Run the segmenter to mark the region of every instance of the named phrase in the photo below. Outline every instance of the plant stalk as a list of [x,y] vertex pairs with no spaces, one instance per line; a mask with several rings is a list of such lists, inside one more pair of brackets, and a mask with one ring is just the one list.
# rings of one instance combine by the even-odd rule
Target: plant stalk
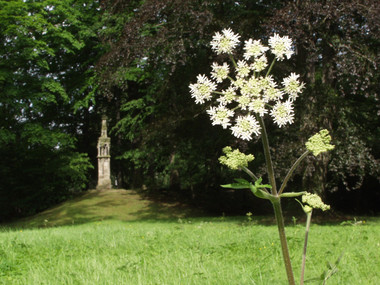
[[229,57],[233,64],[236,69],[237,67],[237,65],[232,55],[230,54],[229,53]]
[[280,197],[276,200],[272,201],[272,206],[273,204],[276,220],[278,227],[279,234],[281,245],[283,257],[286,269],[287,276],[289,284],[290,285],[295,285],[295,281],[292,267],[290,257],[285,231],[285,227],[284,222],[281,206]]
[[293,165],[287,174],[279,190],[278,194],[281,195],[284,190],[285,187],[287,183],[294,171],[300,163],[310,152],[311,151],[307,150],[301,155]]
[[306,225],[305,238],[303,251],[302,262],[301,270],[300,285],[303,285],[304,283],[304,275],[305,271],[306,257],[308,240],[308,236],[311,223],[311,221],[312,211],[308,213],[306,213],[307,217]]
[[266,77],[269,75],[276,61],[276,57],[275,57],[272,62],[265,76]]
[[276,187],[276,183],[275,179],[274,170],[271,157],[269,143],[264,121],[262,117],[257,117],[260,124],[262,134],[261,137],[263,145],[268,174],[270,183],[272,187],[271,192],[274,197],[270,200],[273,206],[275,214],[281,245],[283,256],[284,261],[289,285],[295,285],[295,281],[293,272],[286,238],[284,221],[281,206],[281,201],[278,195]]
[[258,177],[246,167],[242,167],[242,170],[248,174],[254,181],[258,180]]
[[277,196],[277,191],[274,170],[270,153],[270,150],[268,138],[263,118],[259,116],[258,119],[261,129],[261,133],[262,131],[261,137],[263,145],[265,157],[269,179],[270,185],[272,186],[271,193],[272,195]]

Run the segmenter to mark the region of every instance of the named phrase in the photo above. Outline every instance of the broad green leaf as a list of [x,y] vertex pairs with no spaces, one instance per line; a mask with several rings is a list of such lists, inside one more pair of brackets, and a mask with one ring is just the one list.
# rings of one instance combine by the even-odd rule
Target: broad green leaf
[[235,178],[234,180],[239,183],[246,184],[250,184],[250,182],[244,179],[240,178]]

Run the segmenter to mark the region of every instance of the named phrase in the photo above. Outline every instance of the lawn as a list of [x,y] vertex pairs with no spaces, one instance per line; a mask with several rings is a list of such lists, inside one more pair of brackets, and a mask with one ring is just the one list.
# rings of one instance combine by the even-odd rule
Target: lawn
[[[252,222],[248,222],[247,217],[222,218],[224,217],[204,218],[190,218],[151,219],[123,221],[112,219],[71,225],[41,228],[31,228],[3,227],[0,231],[0,284],[173,284],[287,284],[276,227],[272,224],[264,223],[263,219],[254,217]],[[380,218],[372,218],[360,223],[313,224],[311,228],[306,271],[306,279],[318,276],[326,269],[326,262],[333,262],[344,252],[343,257],[338,267],[339,271],[329,279],[327,284],[362,285],[380,284]],[[303,225],[287,225],[287,232],[296,278],[299,277],[304,231]]]

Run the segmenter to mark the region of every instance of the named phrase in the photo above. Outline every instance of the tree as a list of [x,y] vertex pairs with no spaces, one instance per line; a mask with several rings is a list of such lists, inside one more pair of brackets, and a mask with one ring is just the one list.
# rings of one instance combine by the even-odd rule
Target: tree
[[[361,188],[365,176],[379,177],[379,107],[379,90],[378,86],[379,74],[377,70],[379,63],[378,49],[380,37],[377,1],[346,0],[342,1],[311,1],[290,1],[274,11],[273,16],[267,21],[267,29],[288,35],[296,41],[296,48],[297,56],[294,65],[303,75],[308,87],[298,106],[298,113],[303,113],[299,118],[302,127],[294,132],[300,133],[305,140],[310,133],[316,131],[320,128],[327,128],[331,130],[336,148],[332,153],[331,157],[324,156],[307,162],[307,166],[299,173],[303,180],[303,187],[323,194],[327,190],[332,191],[342,187],[348,190]],[[280,147],[279,155],[288,154],[285,149]]]
[[213,33],[221,28],[230,26],[243,33],[259,33],[263,30],[261,24],[270,7],[250,1],[171,1],[146,1],[142,3],[135,1],[103,1],[105,11],[104,18],[103,42],[108,45],[108,51],[101,59],[98,65],[103,93],[107,94],[109,101],[104,102],[109,116],[114,118],[114,141],[120,142],[113,157],[118,157],[123,171],[134,174],[134,182],[126,175],[123,183],[141,185],[142,181],[156,188],[173,188],[193,198],[215,200],[211,193],[219,192],[219,197],[224,194],[219,189],[221,177],[232,174],[221,168],[217,160],[222,148],[230,143],[244,145],[240,142],[231,140],[222,129],[211,128],[208,118],[200,107],[192,104],[188,87],[189,82],[194,80],[198,73],[206,73],[212,59],[207,45]]
[[[25,1],[0,1],[0,97],[0,152],[2,157],[0,169],[1,182],[0,191],[0,200],[2,218],[33,213],[61,200],[71,193],[82,189],[86,186],[88,169],[92,167],[86,154],[77,151],[77,138],[83,130],[81,120],[89,110],[82,98],[93,93],[95,87],[93,66],[99,49],[95,49],[97,42],[95,25],[98,6],[96,1],[67,0]],[[74,116],[74,108],[78,112]]]

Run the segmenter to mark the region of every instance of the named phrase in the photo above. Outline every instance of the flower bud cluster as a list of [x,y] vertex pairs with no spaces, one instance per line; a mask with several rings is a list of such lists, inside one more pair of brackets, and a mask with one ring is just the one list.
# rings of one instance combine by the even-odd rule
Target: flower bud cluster
[[[204,75],[198,75],[197,82],[189,85],[191,95],[197,104],[203,104],[211,101],[211,106],[207,112],[210,116],[213,125],[220,125],[224,128],[229,128],[234,136],[246,140],[251,140],[253,134],[259,137],[261,130],[257,118],[269,114],[277,125],[281,127],[294,122],[294,113],[293,106],[294,102],[305,86],[299,79],[299,75],[292,73],[279,84],[269,74],[274,62],[290,58],[293,53],[291,39],[286,36],[281,37],[277,34],[269,38],[268,46],[263,45],[260,40],[250,39],[244,42],[243,51],[244,49],[243,59],[235,62],[232,55],[240,44],[239,35],[234,33],[231,29],[225,29],[221,33],[217,32],[211,42],[211,48],[218,55],[227,54],[231,60],[230,64],[226,62],[219,64],[214,62],[211,67],[211,78]],[[272,64],[268,65],[268,51],[272,54],[273,60]],[[265,71],[265,75],[260,73]]]
[[254,156],[252,154],[246,155],[245,154],[240,152],[238,149],[234,150],[233,151],[231,147],[228,146],[222,149],[225,154],[225,156],[221,156],[219,159],[220,163],[225,165],[231,169],[236,170],[248,166],[248,163],[254,160]]
[[324,129],[310,138],[309,139],[307,143],[306,141],[306,148],[316,156],[323,152],[326,152],[330,150],[334,149],[335,146],[330,144],[331,140],[331,136],[329,134],[328,130]]
[[309,193],[307,193],[302,196],[302,202],[306,204],[304,207],[305,212],[309,212],[313,209],[320,209],[323,211],[329,210],[330,208],[330,206],[323,203],[321,199],[318,195]]

